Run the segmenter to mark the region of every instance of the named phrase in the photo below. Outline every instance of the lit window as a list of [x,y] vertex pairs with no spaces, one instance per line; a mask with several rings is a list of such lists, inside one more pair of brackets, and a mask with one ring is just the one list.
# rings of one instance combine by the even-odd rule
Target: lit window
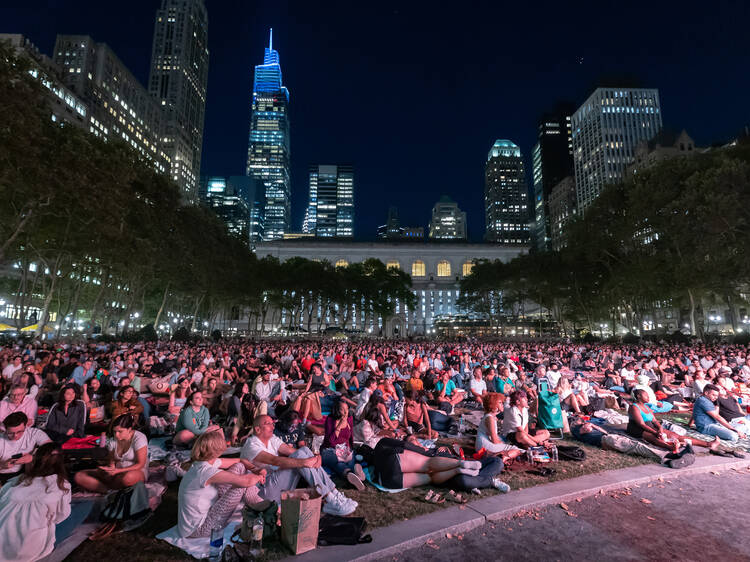
[[451,268],[450,264],[447,260],[443,260],[438,263],[437,268],[437,277],[447,277],[451,275]]
[[426,273],[425,263],[420,260],[415,260],[412,265],[412,271],[411,275],[414,277],[425,277]]
[[472,271],[474,266],[474,262],[465,262],[462,266],[462,275],[465,277],[470,275]]
[[335,267],[347,267],[349,264],[346,260],[342,259],[340,259],[335,263]]
[[396,260],[389,260],[386,265],[387,269],[396,269],[396,270],[400,269],[400,263]]

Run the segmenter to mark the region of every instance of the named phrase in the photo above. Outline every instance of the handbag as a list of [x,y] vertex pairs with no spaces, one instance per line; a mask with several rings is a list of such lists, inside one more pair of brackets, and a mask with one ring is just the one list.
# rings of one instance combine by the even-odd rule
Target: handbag
[[100,514],[101,521],[126,521],[139,518],[145,514],[150,510],[147,490],[143,482],[139,482],[132,486],[108,494],[105,500],[106,503]]
[[324,514],[320,519],[317,543],[319,546],[338,545],[353,545],[372,542],[372,538],[370,534],[364,534],[367,523],[365,518],[361,517],[344,517],[327,514]]
[[558,458],[562,460],[577,461],[584,461],[586,457],[585,450],[579,447],[575,446],[569,446],[557,445]]

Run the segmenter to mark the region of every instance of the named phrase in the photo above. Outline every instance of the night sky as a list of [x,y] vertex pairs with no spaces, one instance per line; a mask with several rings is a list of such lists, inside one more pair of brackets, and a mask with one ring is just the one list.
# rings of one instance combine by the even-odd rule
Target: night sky
[[[467,212],[470,238],[479,241],[484,233],[483,170],[488,150],[498,137],[518,143],[527,162],[527,181],[531,182],[529,163],[539,115],[562,99],[581,104],[602,77],[636,77],[644,86],[659,88],[665,127],[687,130],[700,146],[728,140],[750,121],[750,51],[746,36],[750,4],[745,2],[471,2],[344,2],[208,0],[210,65],[202,169],[202,174],[245,174],[253,66],[261,63],[270,27],[274,27],[274,47],[279,51],[284,80],[291,94],[293,229],[299,230],[307,201],[307,168],[312,163],[352,163],[355,167],[356,238],[373,239],[377,225],[384,223],[389,205],[397,205],[403,225],[427,226],[431,208],[441,195],[448,194]],[[45,54],[51,54],[57,33],[86,34],[109,45],[142,83],[147,85],[155,12],[161,0],[96,1],[90,0],[29,1],[4,3],[0,11],[0,32],[26,34]]]

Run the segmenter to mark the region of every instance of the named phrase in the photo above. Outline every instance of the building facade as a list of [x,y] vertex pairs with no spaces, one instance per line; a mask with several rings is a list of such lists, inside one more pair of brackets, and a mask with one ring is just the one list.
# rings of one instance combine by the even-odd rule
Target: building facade
[[170,177],[179,187],[184,199],[189,202],[196,202],[202,151],[209,57],[208,44],[208,21],[207,12],[202,0],[162,0],[161,7],[156,13],[148,91],[164,111],[163,147],[170,159]]
[[549,240],[547,245],[547,249],[559,251],[566,245],[565,238],[566,225],[576,214],[576,206],[577,202],[576,197],[575,181],[572,176],[568,176],[559,182],[552,190],[549,196],[548,206],[549,212],[550,235]]
[[109,47],[103,43],[97,43],[88,35],[57,35],[53,56],[54,63],[61,69],[64,84],[85,102],[89,110],[89,129],[93,134],[109,139],[121,139],[153,163],[156,170],[162,173],[169,173],[171,158],[164,149],[162,141],[164,127],[161,108]]
[[484,195],[486,224],[485,241],[498,243],[527,245],[530,240],[528,197],[525,169],[520,149],[516,144],[508,140],[497,140],[489,152],[485,169],[485,184]]
[[663,160],[705,152],[705,148],[696,147],[694,141],[684,129],[678,134],[673,131],[662,130],[653,138],[647,141],[643,140],[637,145],[632,163],[627,167],[625,176],[630,177],[650,167]]
[[349,238],[353,237],[354,219],[354,168],[349,165],[315,165],[310,167],[309,174],[309,202],[303,226],[303,232],[313,234],[317,237],[336,237]]
[[264,216],[264,239],[269,240],[281,239],[291,228],[290,142],[289,105],[289,93],[282,83],[282,76],[278,52],[273,49],[271,29],[269,45],[265,50],[263,64],[255,66],[247,165],[247,175],[256,178],[263,187],[265,199]]
[[546,249],[551,236],[551,229],[549,213],[549,198],[553,188],[564,178],[573,175],[573,153],[571,117],[575,110],[573,104],[561,103],[553,111],[543,114],[538,123],[538,140],[532,151],[533,201],[534,226],[533,237],[537,249],[542,250]]
[[431,219],[429,226],[429,238],[433,240],[466,240],[467,236],[466,213],[459,208],[457,203],[444,195],[433,207]]
[[662,129],[662,117],[658,90],[634,88],[597,88],[572,116],[574,166],[578,212],[582,213],[597,197],[604,185],[621,182],[624,178],[626,168],[634,159],[636,147],[641,141],[653,138]]
[[250,241],[250,209],[247,203],[237,188],[227,177],[221,176],[201,177],[199,189],[201,202],[206,206],[214,211],[227,226],[229,232],[239,237],[249,245]]
[[[368,317],[362,309],[353,314],[350,324],[340,328],[357,329],[375,335],[420,335],[434,333],[436,321],[465,313],[456,304],[460,291],[459,281],[469,275],[476,260],[499,260],[507,262],[526,251],[528,247],[479,244],[386,242],[366,243],[304,239],[260,243],[256,247],[256,253],[259,259],[269,256],[276,257],[282,262],[294,257],[301,257],[312,260],[325,260],[337,266],[344,266],[373,258],[378,259],[390,268],[399,268],[412,276],[412,289],[418,301],[415,310],[409,310],[401,303],[396,302],[396,315],[388,319]],[[313,328],[317,327],[318,321],[326,323],[325,311],[317,310],[313,312]],[[289,318],[281,318],[280,326],[286,325]],[[306,317],[302,318],[302,326],[306,325]],[[265,326],[269,331],[274,326]]]

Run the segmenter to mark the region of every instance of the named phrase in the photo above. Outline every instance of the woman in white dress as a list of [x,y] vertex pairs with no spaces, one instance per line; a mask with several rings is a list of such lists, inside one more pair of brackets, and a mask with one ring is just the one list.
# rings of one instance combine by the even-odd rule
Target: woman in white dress
[[0,489],[0,562],[31,562],[47,556],[54,549],[56,524],[66,519],[70,514],[71,490],[67,481],[62,452],[58,444],[52,443],[45,443],[38,448],[32,461],[27,466],[25,473],[10,480]]
[[497,422],[497,414],[501,411],[503,395],[498,393],[489,393],[484,396],[483,403],[485,413],[477,428],[477,434],[475,448],[477,451],[484,449],[489,455],[501,456],[504,462],[514,458],[520,455],[522,451],[513,445],[504,442],[498,435]]
[[123,414],[113,421],[112,433],[113,438],[107,440],[107,447],[109,452],[108,463],[98,468],[78,472],[75,476],[75,482],[84,489],[94,492],[104,493],[133,486],[140,481],[146,482],[148,477],[148,439],[144,434],[136,430],[137,416],[133,414]]

